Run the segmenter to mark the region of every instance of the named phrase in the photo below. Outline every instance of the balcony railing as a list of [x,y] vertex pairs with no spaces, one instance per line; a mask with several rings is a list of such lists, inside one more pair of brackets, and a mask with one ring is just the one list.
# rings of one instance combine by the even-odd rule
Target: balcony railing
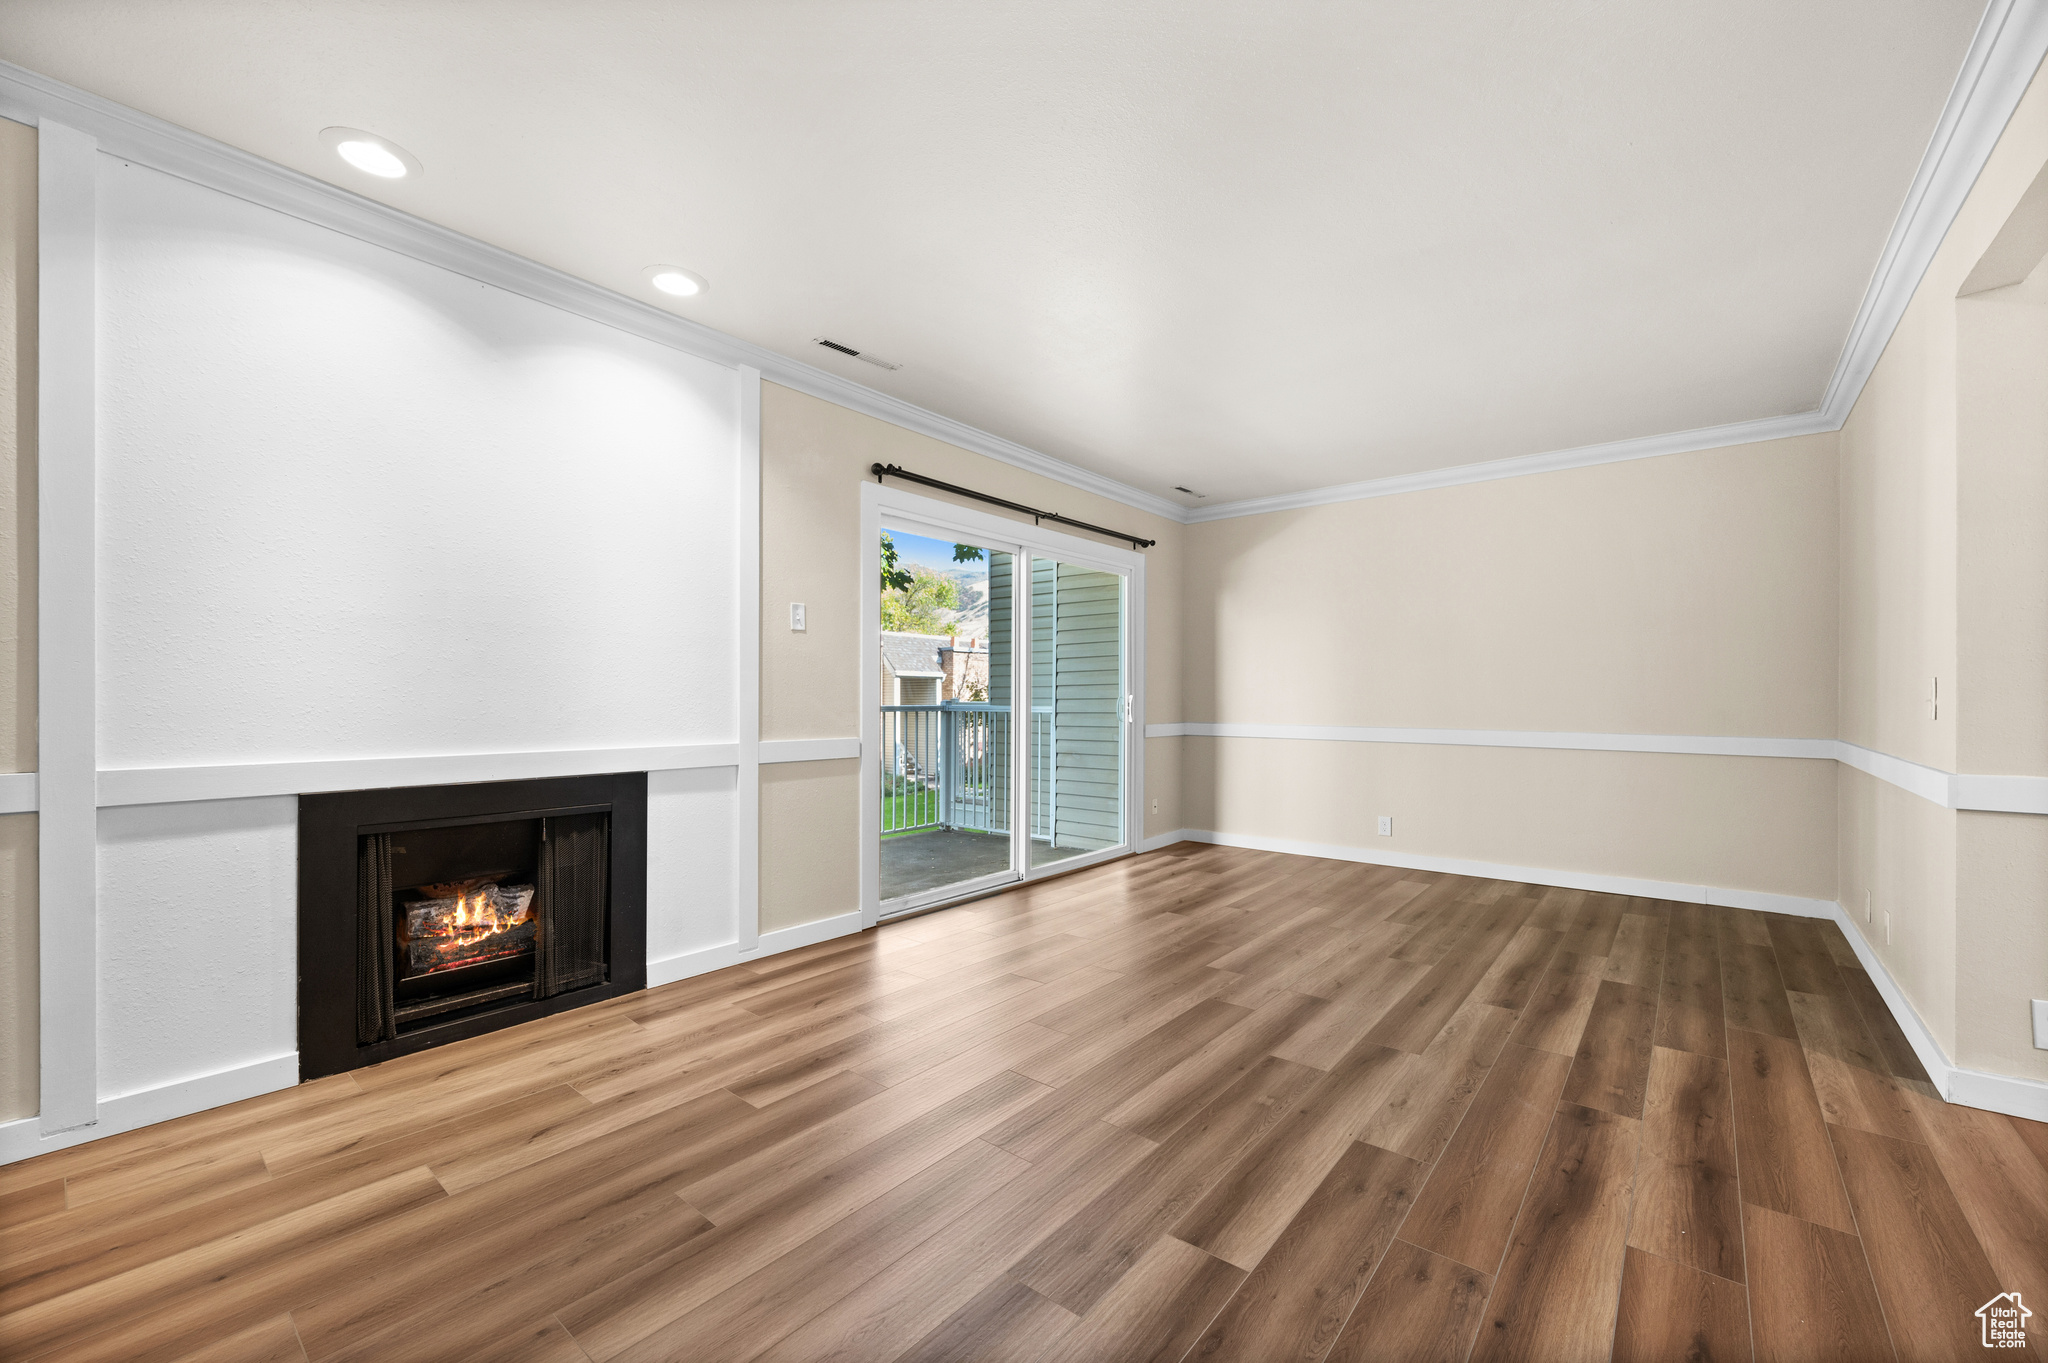
[[[880,706],[883,797],[882,836],[946,827],[1001,834],[1009,833],[1011,707],[985,703],[947,702],[936,705]],[[1032,838],[1050,838],[1054,803],[1053,720],[1051,707],[1032,707],[1028,759],[1032,765],[1030,826]]]

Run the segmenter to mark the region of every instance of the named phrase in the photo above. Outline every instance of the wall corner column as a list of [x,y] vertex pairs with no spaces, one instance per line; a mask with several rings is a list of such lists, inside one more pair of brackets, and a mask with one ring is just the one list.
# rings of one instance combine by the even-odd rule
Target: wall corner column
[[96,140],[80,131],[44,120],[38,136],[39,423],[38,744],[40,983],[40,1129],[44,1138],[97,1121],[96,744]]
[[761,371],[743,365],[739,369],[739,565],[737,589],[739,599],[738,754],[737,793],[739,808],[735,887],[737,944],[742,955],[759,950],[761,866],[760,714],[761,710],[762,568]]

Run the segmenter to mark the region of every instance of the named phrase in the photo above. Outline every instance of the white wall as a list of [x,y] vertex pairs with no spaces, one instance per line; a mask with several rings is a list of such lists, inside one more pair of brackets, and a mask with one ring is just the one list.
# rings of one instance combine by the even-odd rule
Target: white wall
[[[35,463],[37,280],[36,130],[23,124],[0,118],[0,764],[15,773],[36,769],[35,631],[37,528]],[[36,815],[0,815],[0,1123],[37,1113],[39,1052]]]
[[207,188],[104,155],[100,158],[100,766],[112,768],[727,742],[735,739],[736,372]]
[[737,770],[726,767],[650,773],[648,786],[647,957],[650,965],[736,941],[740,925],[737,918],[735,849],[738,833]]
[[98,1086],[102,1101],[291,1054],[296,1050],[296,910],[297,800],[291,797],[103,809],[99,816],[98,897]]

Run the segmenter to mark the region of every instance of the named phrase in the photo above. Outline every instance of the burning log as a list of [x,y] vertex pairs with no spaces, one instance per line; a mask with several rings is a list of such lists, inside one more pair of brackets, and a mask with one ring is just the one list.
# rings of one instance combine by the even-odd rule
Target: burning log
[[508,929],[485,932],[473,937],[438,937],[416,938],[407,944],[407,963],[412,974],[416,975],[534,951],[538,924],[528,920]]
[[534,886],[521,884],[506,885],[482,878],[420,888],[415,893],[425,896],[402,904],[396,927],[402,955],[412,975],[505,956],[533,952],[538,925],[533,913]]
[[530,919],[535,888],[530,885],[487,885],[449,897],[428,898],[406,904],[401,936],[404,940],[455,935],[471,935],[480,929],[496,931]]

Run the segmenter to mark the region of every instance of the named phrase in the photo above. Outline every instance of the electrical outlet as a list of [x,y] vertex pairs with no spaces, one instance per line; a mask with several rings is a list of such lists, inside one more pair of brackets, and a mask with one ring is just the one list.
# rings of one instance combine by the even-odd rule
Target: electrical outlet
[[2031,1000],[2033,1040],[2034,1048],[2048,1050],[2048,1000]]
[[1940,714],[1939,677],[1935,675],[1932,679],[1930,698],[1931,720],[1939,721]]
[[1159,812],[1159,803],[1157,799],[1151,801],[1151,811],[1155,814]]
[[1865,916],[1867,925],[1872,922],[1872,900],[1870,891],[1866,888],[1865,895]]
[[805,604],[792,602],[790,606],[790,628],[792,632],[806,632]]
[[1392,836],[1392,827],[1393,821],[1391,816],[1381,815],[1378,819],[1378,833],[1383,836]]
[[1892,943],[1892,912],[1888,910],[1886,914],[1884,926],[1884,934],[1885,944],[1889,947]]

